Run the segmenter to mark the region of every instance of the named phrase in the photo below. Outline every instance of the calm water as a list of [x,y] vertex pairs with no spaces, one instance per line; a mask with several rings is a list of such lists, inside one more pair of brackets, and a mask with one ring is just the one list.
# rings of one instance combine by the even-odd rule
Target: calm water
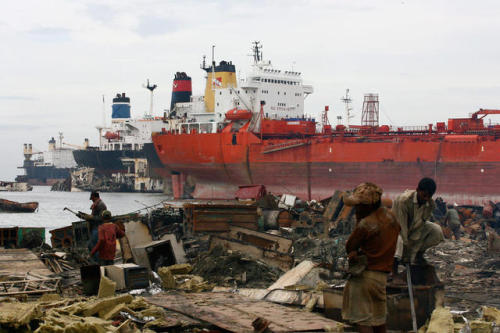
[[[0,198],[20,202],[39,201],[39,209],[34,213],[8,213],[0,212],[0,227],[10,226],[29,227],[46,227],[46,238],[49,243],[50,235],[49,230],[70,225],[71,223],[80,220],[71,213],[67,211],[63,211],[63,207],[67,207],[75,211],[81,211],[86,213],[90,213],[90,207],[92,203],[89,199],[90,192],[51,192],[49,186],[35,186],[32,192],[0,192]],[[100,193],[101,198],[105,203],[113,215],[126,213],[138,210],[147,206],[153,205],[170,198],[166,195],[154,193]]]

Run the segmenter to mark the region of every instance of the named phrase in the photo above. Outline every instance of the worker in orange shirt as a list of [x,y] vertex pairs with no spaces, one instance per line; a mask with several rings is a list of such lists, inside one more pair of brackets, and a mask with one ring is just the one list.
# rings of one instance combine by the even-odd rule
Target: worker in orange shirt
[[92,249],[91,254],[91,258],[97,251],[98,255],[99,264],[102,266],[109,265],[113,265],[114,263],[116,248],[116,240],[125,236],[124,231],[120,229],[117,225],[111,222],[111,215],[110,211],[106,210],[102,214],[102,219],[103,223],[98,227],[98,241],[94,248]]

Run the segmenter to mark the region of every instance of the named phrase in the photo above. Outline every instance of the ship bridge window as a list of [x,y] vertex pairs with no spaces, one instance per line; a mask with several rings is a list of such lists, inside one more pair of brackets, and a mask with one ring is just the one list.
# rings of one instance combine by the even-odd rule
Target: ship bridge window
[[120,150],[120,144],[115,144],[115,148],[113,149],[117,150]]
[[123,144],[123,150],[132,150],[132,144]]

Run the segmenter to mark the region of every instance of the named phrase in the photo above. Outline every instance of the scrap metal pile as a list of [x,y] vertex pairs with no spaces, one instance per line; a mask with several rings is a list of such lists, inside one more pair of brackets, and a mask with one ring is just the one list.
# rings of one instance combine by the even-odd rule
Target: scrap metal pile
[[[356,222],[353,208],[343,204],[344,192],[336,191],[329,199],[322,201],[302,201],[290,195],[274,196],[259,190],[256,197],[239,196],[238,200],[169,202],[142,215],[128,214],[116,217],[114,222],[124,227],[128,242],[120,242],[122,258],[115,260],[123,263],[102,267],[94,266],[86,255],[89,236],[85,222],[76,222],[69,226],[51,231],[54,249],[40,248],[33,260],[33,266],[13,272],[0,260],[0,269],[7,282],[19,281],[9,285],[7,296],[25,300],[28,294],[28,303],[5,298],[11,308],[26,307],[25,316],[7,312],[0,314],[0,325],[44,332],[54,331],[67,332],[61,327],[77,327],[91,331],[137,332],[190,330],[235,331],[283,331],[312,330],[340,332],[353,329],[339,322],[342,289],[347,277],[347,257],[345,243]],[[493,332],[492,315],[477,316],[477,309],[488,309],[488,313],[500,306],[498,223],[500,219],[500,205],[492,204],[488,207],[456,206],[461,218],[461,239],[455,241],[445,225],[442,229],[449,239],[427,252],[427,259],[435,268],[429,266],[428,280],[415,283],[415,296],[419,302],[419,326],[428,325],[421,331],[430,332],[443,317],[432,312],[444,305],[451,306],[452,324],[444,311],[448,325],[473,328],[472,321],[489,322]],[[388,296],[389,315],[388,324],[390,329],[406,330],[410,324],[407,286],[390,282]],[[49,301],[40,295],[56,293],[67,297]],[[442,224],[446,210],[435,211],[435,222]],[[22,254],[11,252],[4,258],[10,260]],[[81,295],[95,295],[99,297],[84,299]],[[383,204],[390,207],[392,201],[384,199]],[[447,205],[438,199],[438,208]]]

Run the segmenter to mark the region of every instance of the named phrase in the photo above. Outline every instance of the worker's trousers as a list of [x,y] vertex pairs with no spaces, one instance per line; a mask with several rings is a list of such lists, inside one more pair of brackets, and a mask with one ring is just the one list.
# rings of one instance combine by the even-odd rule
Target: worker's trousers
[[444,240],[444,236],[440,225],[432,222],[426,221],[421,230],[421,237],[416,240],[412,240],[410,235],[408,235],[408,244],[404,245],[401,235],[399,235],[396,247],[395,258],[399,259],[399,260],[403,259],[403,262],[408,262],[412,263],[415,261],[415,257],[418,252],[423,252],[429,248],[437,245]]

